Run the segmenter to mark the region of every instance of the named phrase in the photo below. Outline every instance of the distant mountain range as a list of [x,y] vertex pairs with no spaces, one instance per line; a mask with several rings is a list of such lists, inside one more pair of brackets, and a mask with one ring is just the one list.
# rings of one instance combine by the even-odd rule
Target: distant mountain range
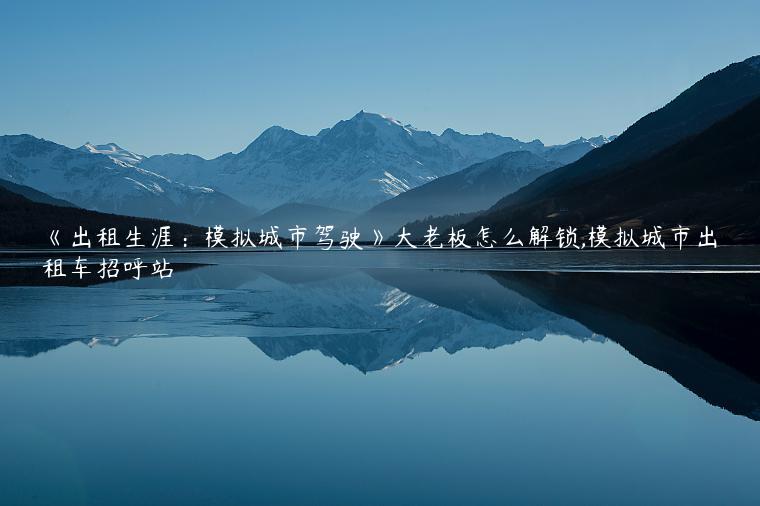
[[[260,212],[285,206],[318,206],[326,212],[308,218],[319,221],[340,215],[349,218],[377,204],[430,181],[507,152],[525,151],[539,157],[547,167],[554,167],[578,157],[609,141],[606,137],[582,138],[564,145],[548,146],[537,140],[526,142],[494,134],[468,135],[447,129],[440,135],[418,130],[388,117],[362,111],[348,120],[342,121],[314,136],[302,135],[277,126],[267,129],[239,154],[229,153],[209,161],[193,154],[144,156],[113,143],[98,145],[88,142],[76,150],[28,135],[9,135],[0,137],[0,179],[27,186],[83,208],[105,212],[165,219],[202,225],[222,223],[230,227],[247,223]],[[504,188],[510,190],[516,187],[513,183]]]
[[577,140],[565,145],[548,147],[538,140],[526,142],[493,134],[467,135],[448,129],[439,135],[417,129],[386,116],[362,111],[353,117],[323,130],[316,136],[303,135],[277,126],[267,129],[244,150],[237,154],[229,153],[209,161],[194,155],[160,155],[150,157],[140,162],[139,166],[163,175],[170,179],[191,185],[209,185],[249,205],[265,210],[289,203],[310,204],[356,212],[367,210],[372,206],[437,178],[451,174],[471,165],[508,152],[528,151],[550,161],[574,160],[608,140],[603,137]]
[[207,225],[216,221],[251,215],[254,211],[226,195],[207,187],[193,186],[175,182],[158,174],[130,164],[121,158],[85,148],[77,150],[28,135],[0,135],[0,178],[18,184],[30,187],[57,199],[62,199],[79,207],[102,212]]

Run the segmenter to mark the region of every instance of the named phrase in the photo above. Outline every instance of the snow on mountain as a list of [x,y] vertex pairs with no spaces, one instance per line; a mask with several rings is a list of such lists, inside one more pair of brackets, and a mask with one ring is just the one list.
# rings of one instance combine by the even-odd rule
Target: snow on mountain
[[269,210],[288,203],[308,204],[357,213],[439,178],[507,152],[527,151],[548,160],[563,163],[574,160],[604,142],[604,138],[580,139],[563,146],[546,146],[538,140],[526,142],[494,134],[466,135],[447,128],[441,135],[420,130],[387,116],[361,111],[353,117],[339,122],[315,136],[303,135],[279,126],[270,127],[239,153],[228,153],[210,160],[191,154],[169,154],[146,157],[112,143],[97,145],[89,142],[74,150],[29,136],[8,136],[0,153],[0,177],[32,187],[89,209],[207,224],[216,220],[231,225],[250,219],[255,213],[247,207]]
[[600,135],[586,140],[595,148],[599,147],[612,141],[617,137],[617,135],[605,136]]
[[387,233],[393,233],[407,223],[422,219],[428,216],[438,216],[477,211],[488,208],[504,196],[531,182],[540,176],[560,166],[559,162],[548,160],[541,156],[528,151],[506,152],[494,158],[473,165],[460,171],[436,179],[424,185],[409,190],[378,204],[351,222],[363,233],[370,235],[375,227]]
[[459,152],[468,161],[467,166],[488,159],[493,158],[507,152],[520,151],[526,151],[541,155],[547,149],[539,139],[528,142],[523,142],[510,137],[504,137],[491,133],[484,133],[479,135],[463,134],[448,127],[440,136],[441,141]]
[[393,197],[397,196],[411,189],[413,187],[405,180],[399,179],[387,171],[383,173],[383,177],[377,180],[381,184],[382,192]]
[[[240,153],[229,153],[209,161],[193,155],[156,155],[142,160],[138,166],[154,171],[174,180],[193,185],[209,185],[245,203],[266,210],[290,202],[304,203],[354,211],[366,210],[374,205],[439,177],[453,173],[475,163],[512,151],[528,151],[553,160],[554,152],[538,140],[527,143],[494,134],[466,135],[448,129],[440,135],[416,129],[395,119],[378,114],[361,111],[353,117],[322,130],[315,136],[303,135],[278,126],[267,129]],[[565,160],[575,155],[557,151],[556,155]],[[573,153],[593,149],[589,144]]]
[[94,154],[102,154],[108,156],[114,160],[126,163],[132,165],[136,165],[146,158],[145,156],[134,153],[124,149],[114,143],[112,143],[101,145],[94,145],[88,142],[79,148],[80,151],[88,152]]
[[607,137],[603,136],[598,136],[588,139],[582,137],[563,145],[549,146],[543,151],[542,155],[549,160],[561,163],[563,165],[571,163],[579,159],[592,150],[612,141],[616,136]]
[[238,218],[239,222],[249,219],[254,212],[229,197],[210,188],[181,184],[141,167],[133,166],[125,160],[131,157],[140,156],[112,145],[101,146],[87,145],[77,150],[28,135],[0,135],[0,178],[24,185],[91,210],[135,216],[159,218],[210,226],[214,220]]

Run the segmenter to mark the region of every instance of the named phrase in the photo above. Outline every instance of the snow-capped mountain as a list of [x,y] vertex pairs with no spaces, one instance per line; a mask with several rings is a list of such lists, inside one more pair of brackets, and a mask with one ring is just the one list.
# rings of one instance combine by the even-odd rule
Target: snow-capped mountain
[[181,184],[141,167],[137,167],[125,161],[123,150],[105,149],[101,145],[77,150],[28,135],[0,135],[0,178],[30,187],[87,209],[126,215],[159,218],[208,226],[217,220],[237,218],[240,223],[251,217],[253,211],[231,198],[210,188]]
[[542,154],[549,160],[557,162],[563,165],[576,161],[592,150],[608,143],[617,138],[614,135],[609,137],[602,136],[598,136],[587,139],[582,137],[566,144],[547,147]]
[[561,146],[546,146],[538,140],[527,142],[494,134],[468,135],[447,129],[440,135],[420,130],[389,117],[363,111],[309,137],[275,125],[267,129],[242,151],[207,160],[193,154],[144,156],[113,143],[103,144],[86,143],[76,150],[27,135],[4,137],[0,147],[0,177],[44,192],[88,209],[115,213],[182,221],[203,225],[218,221],[230,227],[250,220],[256,213],[253,209],[268,210],[290,203],[317,205],[357,214],[385,201],[424,184],[507,152],[526,151],[553,162],[567,163],[605,142],[604,138],[583,139]]
[[459,153],[467,160],[469,165],[488,159],[493,158],[507,152],[520,151],[527,151],[536,154],[543,154],[547,149],[539,139],[528,142],[523,142],[513,138],[500,136],[492,133],[484,133],[479,135],[463,134],[448,127],[440,136],[441,141]]
[[146,158],[145,156],[126,150],[114,143],[110,143],[102,145],[94,145],[88,142],[79,148],[79,150],[95,154],[101,154],[106,155],[113,159],[132,165],[136,165]]
[[364,208],[428,181],[462,167],[463,159],[457,152],[441,142],[431,133],[418,131],[383,116],[361,112],[351,119],[340,122],[316,136],[306,136],[277,126],[267,129],[242,152],[208,160],[171,155],[150,157],[140,165],[188,184],[199,184],[204,181],[242,201],[260,208],[268,209],[290,202],[313,204],[346,209]]
[[[138,165],[185,184],[210,186],[228,194],[244,203],[266,210],[290,202],[318,205],[354,211],[361,211],[439,177],[451,174],[472,164],[512,151],[529,151],[553,161],[557,155],[565,161],[570,155],[559,155],[559,147],[547,147],[538,140],[526,142],[493,134],[467,135],[448,129],[440,135],[420,130],[383,115],[361,111],[350,119],[342,121],[312,137],[277,126],[267,129],[240,153],[229,153],[209,161],[193,155],[156,155],[141,161]],[[581,156],[593,148],[591,142],[584,142],[576,152]]]

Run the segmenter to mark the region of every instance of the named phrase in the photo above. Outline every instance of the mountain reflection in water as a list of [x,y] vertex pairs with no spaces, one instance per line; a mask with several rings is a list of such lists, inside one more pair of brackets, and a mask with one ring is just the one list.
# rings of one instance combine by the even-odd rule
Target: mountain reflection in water
[[311,349],[366,373],[382,370],[441,347],[449,353],[475,347],[491,349],[530,339],[539,341],[554,333],[580,340],[613,340],[644,363],[662,371],[709,403],[760,421],[760,369],[756,367],[760,347],[754,327],[760,304],[760,289],[751,274],[622,274],[618,273],[474,271],[391,268],[290,267],[223,264],[181,269],[169,280],[118,281],[85,289],[72,287],[14,286],[14,278],[29,280],[28,270],[4,269],[0,294],[4,317],[0,325],[0,354],[31,357],[73,342],[95,345],[118,345],[128,339],[191,336],[213,337],[236,336],[247,338],[273,360],[282,360]]

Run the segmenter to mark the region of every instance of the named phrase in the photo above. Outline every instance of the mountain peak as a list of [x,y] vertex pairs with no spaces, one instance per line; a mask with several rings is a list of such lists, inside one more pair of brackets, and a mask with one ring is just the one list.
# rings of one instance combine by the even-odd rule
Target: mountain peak
[[278,125],[274,125],[266,129],[252,142],[247,146],[244,152],[249,152],[260,146],[273,146],[285,143],[289,143],[308,137],[291,130]]
[[599,147],[610,142],[614,140],[615,136],[609,136],[600,135],[592,137],[585,140],[595,147]]
[[368,122],[374,124],[382,124],[393,125],[409,129],[410,125],[405,125],[393,118],[379,113],[368,112],[362,109],[348,121],[355,122]]
[[266,136],[270,136],[281,135],[289,130],[279,125],[274,125],[269,127],[262,132],[259,137]]
[[92,143],[88,141],[78,149],[85,151],[94,152],[115,152],[120,151],[123,149],[115,143],[111,142],[111,143],[97,145]]
[[146,158],[145,156],[132,152],[120,147],[119,145],[113,142],[105,144],[96,145],[88,141],[77,149],[80,151],[95,154],[100,154],[108,156],[115,160],[133,165],[136,165]]
[[603,135],[598,135],[593,137],[587,138],[583,136],[569,142],[564,146],[570,146],[582,144],[588,144],[594,148],[599,147],[612,141],[616,136],[612,136],[608,137]]
[[382,114],[365,111],[366,110],[362,109],[353,116],[350,120],[358,121],[359,120],[372,120],[381,119],[384,117]]
[[756,55],[748,58],[742,63],[745,63],[757,70],[760,71],[760,55]]

